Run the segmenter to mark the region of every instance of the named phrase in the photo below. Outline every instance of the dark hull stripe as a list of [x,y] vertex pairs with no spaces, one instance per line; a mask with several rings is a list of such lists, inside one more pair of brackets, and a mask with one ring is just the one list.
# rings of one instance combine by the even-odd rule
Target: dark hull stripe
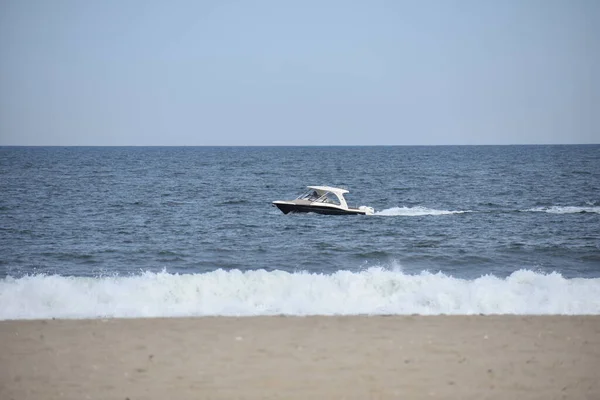
[[328,207],[312,206],[299,205],[291,204],[273,204],[276,206],[285,214],[292,213],[307,213],[311,212],[320,214],[333,215],[363,215],[366,214],[362,211],[357,211],[337,209],[332,208]]

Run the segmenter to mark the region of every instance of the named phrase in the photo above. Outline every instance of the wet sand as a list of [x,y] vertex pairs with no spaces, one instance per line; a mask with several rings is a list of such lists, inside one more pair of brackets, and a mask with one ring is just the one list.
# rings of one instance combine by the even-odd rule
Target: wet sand
[[353,316],[349,317],[228,317],[87,320],[0,321],[0,399],[346,399],[395,398],[418,399],[600,399],[600,316]]

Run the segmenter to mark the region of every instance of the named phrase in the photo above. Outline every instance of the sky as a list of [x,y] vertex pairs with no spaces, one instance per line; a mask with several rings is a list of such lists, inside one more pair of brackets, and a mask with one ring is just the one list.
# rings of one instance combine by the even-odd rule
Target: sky
[[117,146],[179,145],[396,145],[561,144],[600,143],[600,0],[468,0],[360,1],[346,0],[266,1],[46,0],[0,0],[0,145]]

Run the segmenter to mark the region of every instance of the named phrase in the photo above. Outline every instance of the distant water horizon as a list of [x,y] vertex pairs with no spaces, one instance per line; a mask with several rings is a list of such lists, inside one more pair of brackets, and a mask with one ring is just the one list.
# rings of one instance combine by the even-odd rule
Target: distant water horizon
[[56,148],[60,147],[69,148],[154,148],[158,147],[173,148],[242,148],[246,147],[251,148],[283,148],[287,147],[296,148],[330,148],[359,147],[363,148],[380,147],[491,147],[536,146],[599,146],[600,142],[596,143],[521,143],[499,144],[329,144],[317,144],[313,145],[307,144],[267,144],[253,145],[247,144],[233,145],[229,144],[213,145],[206,145],[150,144],[137,145],[133,144],[127,145],[115,145],[99,144],[95,145],[91,144],[83,145],[76,144],[66,145],[54,144],[56,145],[47,145],[43,144],[37,145],[9,144],[0,145],[0,148]]

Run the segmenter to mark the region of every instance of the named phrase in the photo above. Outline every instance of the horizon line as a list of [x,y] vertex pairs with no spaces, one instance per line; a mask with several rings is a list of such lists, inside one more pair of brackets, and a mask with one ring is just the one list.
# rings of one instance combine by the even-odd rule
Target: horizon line
[[126,144],[124,145],[107,145],[91,144],[87,145],[75,144],[71,145],[57,144],[36,144],[32,145],[14,144],[0,144],[0,148],[11,147],[104,147],[195,147],[286,147],[470,147],[517,146],[579,146],[600,145],[600,142],[596,143],[520,143],[498,144],[379,144],[309,144],[292,144],[286,145],[282,144],[276,145],[251,145],[247,144],[235,145],[228,144],[200,145],[177,145],[161,144],[139,145]]

